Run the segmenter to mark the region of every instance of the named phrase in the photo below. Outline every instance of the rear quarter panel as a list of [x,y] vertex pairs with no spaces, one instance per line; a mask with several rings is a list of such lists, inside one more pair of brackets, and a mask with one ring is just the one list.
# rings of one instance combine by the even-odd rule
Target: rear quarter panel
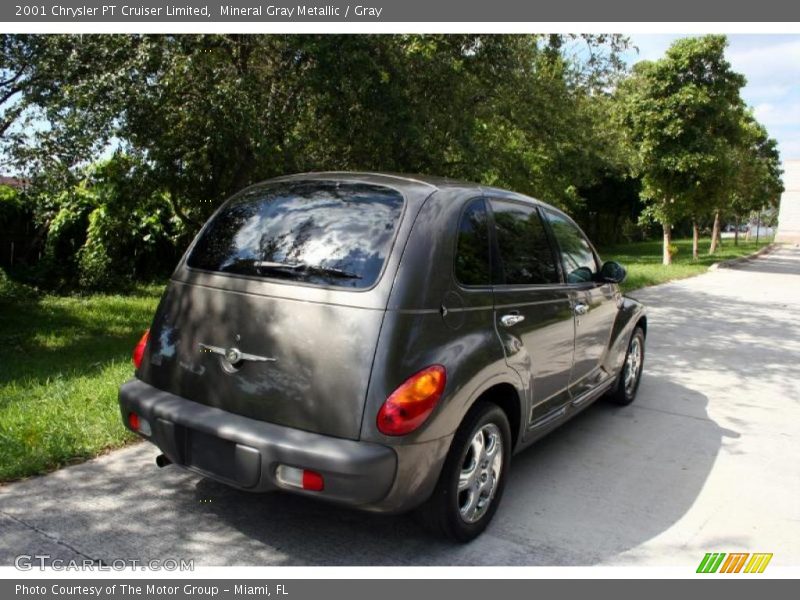
[[[491,287],[464,289],[456,283],[453,273],[453,263],[459,218],[466,202],[482,194],[475,188],[440,190],[428,199],[417,216],[403,253],[382,326],[369,387],[362,426],[362,439],[386,443],[397,446],[425,442],[453,434],[470,406],[483,391],[496,384],[507,383],[520,391],[522,383],[518,376],[506,367],[503,351],[493,327],[493,303]],[[380,407],[391,393],[411,375],[430,364],[443,364],[448,372],[444,395],[425,424],[413,433],[400,437],[385,436],[377,430],[376,419]]]

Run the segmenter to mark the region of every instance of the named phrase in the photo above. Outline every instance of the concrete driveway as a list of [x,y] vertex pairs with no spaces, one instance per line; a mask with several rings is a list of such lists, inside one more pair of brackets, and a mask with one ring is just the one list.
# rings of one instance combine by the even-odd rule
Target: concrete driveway
[[394,564],[399,565],[646,565],[695,567],[706,551],[773,552],[772,565],[800,565],[800,250],[787,248],[743,265],[634,293],[651,307],[645,374],[636,404],[622,409],[600,402],[515,459],[503,502],[488,532],[470,545],[456,546],[433,539],[410,518],[369,515],[287,495],[255,495],[238,492],[171,467],[159,470],[154,466],[155,448],[143,443],[82,464],[0,489],[0,564],[11,564],[17,554],[49,553],[53,558],[96,560],[170,558],[194,559],[196,565]]

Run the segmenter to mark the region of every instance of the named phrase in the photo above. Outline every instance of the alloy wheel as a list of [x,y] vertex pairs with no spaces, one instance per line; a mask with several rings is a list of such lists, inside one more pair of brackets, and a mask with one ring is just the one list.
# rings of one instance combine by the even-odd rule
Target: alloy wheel
[[486,513],[494,498],[502,471],[503,453],[503,443],[501,431],[494,423],[488,423],[482,427],[474,434],[461,467],[458,485],[458,502],[461,518],[468,523],[475,523]]

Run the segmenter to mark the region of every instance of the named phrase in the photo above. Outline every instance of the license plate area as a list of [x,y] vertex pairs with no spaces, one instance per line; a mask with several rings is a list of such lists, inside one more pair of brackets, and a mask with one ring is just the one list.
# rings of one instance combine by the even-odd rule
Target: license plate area
[[195,430],[191,430],[189,437],[190,441],[188,455],[188,464],[200,469],[221,475],[225,475],[225,470],[234,463],[236,443]]
[[186,460],[186,465],[218,479],[232,483],[238,486],[246,488],[255,486],[260,478],[260,468],[261,460],[260,453],[254,448],[196,430],[190,429],[188,433]]

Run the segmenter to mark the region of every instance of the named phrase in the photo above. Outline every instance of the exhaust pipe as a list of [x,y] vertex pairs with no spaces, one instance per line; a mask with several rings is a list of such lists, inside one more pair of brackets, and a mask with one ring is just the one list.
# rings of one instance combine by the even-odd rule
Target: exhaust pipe
[[156,463],[159,468],[162,468],[172,464],[172,461],[167,457],[163,454],[161,454],[156,457]]

